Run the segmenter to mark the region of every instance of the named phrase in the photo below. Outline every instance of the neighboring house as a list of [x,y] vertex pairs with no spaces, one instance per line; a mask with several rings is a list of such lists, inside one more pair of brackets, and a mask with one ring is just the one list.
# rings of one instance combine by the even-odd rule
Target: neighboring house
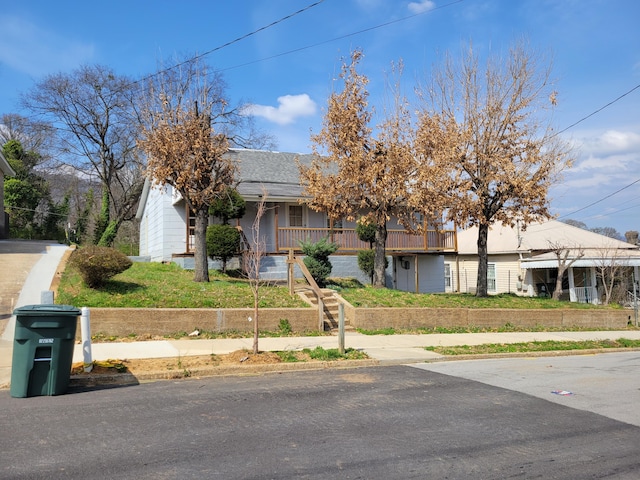
[[[313,211],[300,202],[303,190],[296,161],[309,166],[313,155],[238,149],[232,149],[227,153],[239,166],[239,180],[238,191],[248,204],[245,216],[236,223],[251,241],[252,227],[258,203],[266,193],[268,211],[261,220],[260,233],[266,240],[266,256],[262,262],[262,278],[286,280],[286,257],[290,250],[299,251],[299,242],[309,240],[316,241],[326,236],[339,245],[339,250],[331,259],[334,277],[355,277],[367,282],[357,265],[357,251],[370,247],[356,237],[355,222],[336,222],[332,226],[324,213]],[[387,253],[391,259],[387,276],[387,285],[407,291],[426,292],[444,292],[444,251],[455,251],[456,239],[455,230],[442,231],[430,230],[426,235],[410,235],[393,218],[388,224]],[[178,262],[188,267],[193,251],[194,217],[188,214],[185,202],[168,186],[152,188],[147,180],[137,214],[140,224],[140,255],[149,257],[153,261]]]
[[15,173],[1,152],[0,153],[0,238],[9,238],[9,216],[4,210],[4,179],[5,175],[11,176],[15,176]]
[[[547,296],[553,294],[558,273],[558,260],[553,248],[561,248],[563,254],[567,252],[567,261],[578,258],[563,276],[563,298],[575,302],[598,303],[601,297],[601,283],[596,273],[598,269],[615,264],[630,269],[637,280],[640,263],[640,251],[638,246],[604,236],[557,221],[552,220],[528,225],[525,230],[519,226],[513,228],[495,225],[490,228],[488,238],[488,290],[489,294],[512,293],[523,296]],[[472,227],[458,233],[458,253],[445,255],[445,275],[446,291],[474,293],[476,289],[478,262],[477,248],[478,228]]]

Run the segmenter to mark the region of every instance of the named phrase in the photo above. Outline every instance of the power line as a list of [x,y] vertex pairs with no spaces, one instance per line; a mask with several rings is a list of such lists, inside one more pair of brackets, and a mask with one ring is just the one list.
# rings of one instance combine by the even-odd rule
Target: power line
[[556,136],[572,128],[605,109],[617,102],[639,88],[640,88],[640,83],[628,91],[624,93],[615,99],[603,106],[589,114],[559,131],[552,136]]
[[184,61],[141,78],[131,83],[133,85],[149,79],[198,59],[202,58],[222,49],[246,39],[296,16],[324,2],[324,0],[319,0],[297,11],[287,15],[279,19],[257,29],[209,50],[201,54],[197,54]]
[[576,210],[568,214],[564,215],[558,218],[565,218],[579,212],[587,209],[611,197],[632,186],[640,182],[640,178],[627,185],[594,202],[593,202],[586,206]]
[[456,0],[451,2],[431,9],[426,11],[403,17],[357,31],[312,44],[300,47],[267,57],[262,58],[229,67],[218,69],[215,71],[222,72],[259,63],[302,51],[355,36],[392,25],[404,21],[433,12],[433,11],[445,8],[461,3],[466,0]]

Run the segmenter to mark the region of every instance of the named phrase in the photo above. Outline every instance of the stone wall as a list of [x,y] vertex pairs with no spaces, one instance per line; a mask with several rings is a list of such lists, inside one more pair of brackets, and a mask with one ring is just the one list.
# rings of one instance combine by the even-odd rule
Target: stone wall
[[574,327],[620,329],[625,328],[632,317],[632,312],[625,310],[604,309],[600,310],[582,309],[541,309],[537,310],[521,309],[454,309],[416,308],[410,309],[390,308],[359,308],[344,310],[351,326],[362,329],[401,328],[415,328],[419,327],[434,328],[472,327],[489,328],[499,328],[509,324],[519,327],[532,327],[541,326],[545,327],[568,328]]
[[[519,327],[544,327],[567,328],[573,327],[623,329],[632,319],[632,312],[625,310],[601,309],[550,309],[530,310],[510,309],[386,308],[357,308],[345,303],[345,322],[352,327],[371,330],[391,327],[396,328],[443,328],[466,327],[499,328],[509,324]],[[253,316],[253,309],[154,309],[90,308],[91,333],[109,336],[148,335],[170,335],[179,332],[189,333],[196,329],[219,332],[240,331],[253,332],[253,323],[247,319]],[[265,309],[260,309],[260,331],[277,331],[281,319],[288,320],[294,332],[301,333],[317,330],[318,315],[316,308],[282,309]],[[81,332],[78,327],[78,339]]]
[[[90,326],[92,335],[102,334],[108,336],[149,335],[158,335],[162,336],[182,332],[190,333],[196,329],[219,332],[228,332],[233,331],[252,332],[254,327],[253,321],[248,320],[253,314],[253,309],[181,309],[163,308],[155,309],[137,308],[133,309],[117,308],[90,308]],[[298,333],[317,330],[318,318],[317,310],[312,308],[284,309],[272,309],[264,308],[259,311],[259,326],[261,331],[277,331],[281,319],[288,320],[293,330]],[[80,328],[76,337],[80,337]]]

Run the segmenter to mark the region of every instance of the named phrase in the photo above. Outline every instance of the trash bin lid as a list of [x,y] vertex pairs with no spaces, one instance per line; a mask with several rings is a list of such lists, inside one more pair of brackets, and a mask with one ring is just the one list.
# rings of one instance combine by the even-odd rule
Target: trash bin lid
[[53,316],[51,315],[60,316],[77,316],[81,315],[81,310],[76,307],[68,305],[42,304],[35,305],[26,305],[15,309],[13,314],[17,316]]

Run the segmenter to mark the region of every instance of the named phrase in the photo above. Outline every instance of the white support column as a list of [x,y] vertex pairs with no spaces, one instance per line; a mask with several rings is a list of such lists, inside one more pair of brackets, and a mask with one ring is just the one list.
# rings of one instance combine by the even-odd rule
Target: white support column
[[569,267],[567,271],[569,285],[570,301],[573,302],[577,302],[577,298],[575,290],[574,271],[573,267]]
[[600,302],[599,295],[598,297],[597,281],[595,268],[591,267],[589,269],[592,295],[591,296],[591,303],[595,304],[599,304]]

